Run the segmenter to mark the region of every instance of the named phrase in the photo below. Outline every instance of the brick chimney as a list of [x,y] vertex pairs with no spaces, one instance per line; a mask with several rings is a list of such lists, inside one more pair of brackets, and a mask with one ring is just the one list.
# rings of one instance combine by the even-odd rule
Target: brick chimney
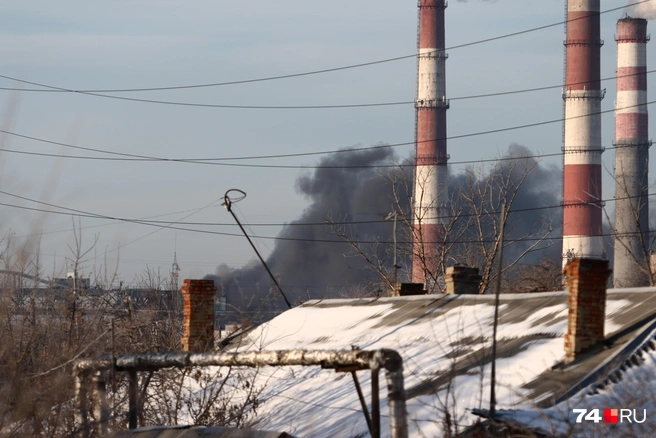
[[445,273],[446,291],[447,294],[478,294],[480,283],[482,278],[479,274],[479,269],[465,266],[452,266],[447,268]]
[[214,348],[214,300],[216,289],[213,280],[193,280],[185,279],[181,290],[183,298],[183,335],[181,339],[181,347],[183,351],[193,351],[198,352],[209,351]]
[[569,308],[568,317],[568,331],[565,337],[566,362],[572,361],[596,347],[601,345],[604,340],[604,332],[607,289],[607,281],[611,271],[607,260],[593,259],[573,259],[566,264],[564,271],[567,288],[569,292],[568,299]]
[[427,293],[424,287],[424,283],[397,283],[391,293],[391,296],[396,297],[410,296],[419,295],[424,295]]

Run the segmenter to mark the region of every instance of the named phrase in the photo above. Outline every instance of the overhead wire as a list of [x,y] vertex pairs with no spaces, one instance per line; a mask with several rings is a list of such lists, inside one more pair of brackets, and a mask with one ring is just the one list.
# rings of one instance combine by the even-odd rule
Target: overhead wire
[[[3,191],[0,191],[0,193],[8,196],[46,206],[59,209],[65,211],[55,211],[4,203],[0,203],[0,205],[8,207],[52,214],[93,218],[100,219],[109,219],[117,221],[178,230],[206,234],[239,237],[243,234],[214,231],[174,226],[168,221],[169,227],[154,221],[147,221],[104,215],[66,207],[40,201]],[[345,243],[344,239],[306,239],[286,237],[253,235],[254,238],[274,240],[311,242],[322,243]],[[440,219],[473,217],[498,215],[500,212],[494,212],[464,214],[439,216]],[[564,208],[563,204],[555,205],[512,210],[511,209],[510,214],[523,212]],[[590,203],[584,203],[568,204],[567,207],[586,205],[593,205],[597,206],[606,202],[622,199],[629,199],[633,197],[622,197],[608,200],[602,200]],[[388,244],[393,242],[377,241],[360,241],[354,240],[353,243],[368,244]],[[562,236],[552,238],[518,239],[514,241],[546,240],[562,240]],[[477,240],[470,242],[465,241],[447,242],[440,243],[469,243],[478,242],[481,240]],[[646,195],[649,197],[656,196],[656,193]],[[398,242],[401,243],[410,243],[408,242]],[[628,235],[633,233],[623,234]]]
[[[240,109],[281,110],[331,109],[364,108],[407,105],[415,104],[415,100],[409,101],[383,102],[346,104],[304,105],[247,105],[225,104],[212,104],[189,102],[184,102],[114,96],[85,92],[83,92],[87,95],[134,102],[180,106],[209,108]],[[535,87],[523,89],[471,95],[449,98],[450,101],[466,100],[484,98],[495,97],[540,91],[562,88],[563,84],[549,86]],[[616,76],[600,79],[601,82],[626,77],[654,73],[656,70],[650,70],[646,72],[631,73],[620,76]],[[48,91],[61,91],[57,90],[24,89],[5,87],[0,87],[1,90],[43,92]],[[570,86],[580,84],[578,83],[569,83]]]
[[[370,66],[407,59],[416,58],[418,53],[394,57],[360,63],[296,73],[249,79],[201,84],[197,84],[173,86],[114,89],[101,89],[79,90],[53,86],[32,81],[23,80],[5,75],[0,75],[1,78],[69,93],[89,94],[96,93],[115,93],[174,90],[215,87],[261,82],[300,77],[334,72]],[[579,17],[509,33],[452,46],[443,50],[453,50],[499,40],[562,25],[586,18],[588,17]],[[651,0],[640,0],[621,7],[617,7],[600,11],[601,15],[645,3]]]
[[[566,84],[562,84],[547,86],[535,87],[515,90],[511,90],[498,92],[478,94],[458,97],[449,98],[450,101],[465,100],[494,97],[518,94],[540,91],[552,90],[554,89],[563,88],[566,86],[572,86],[586,84],[590,81],[581,81],[579,82],[571,82]],[[620,75],[606,77],[599,80],[600,82],[604,82],[617,79],[654,73],[656,70],[650,70],[643,72],[631,73]]]
[[[233,227],[238,225],[233,223],[221,222],[193,222],[180,220],[172,221],[150,220],[147,218],[122,218],[106,216],[101,214],[86,212],[52,204],[47,204],[54,208],[58,208],[68,210],[64,212],[20,206],[12,204],[0,203],[0,205],[10,207],[46,213],[64,215],[68,216],[72,215],[86,218],[99,219],[110,219],[115,222],[94,226],[84,227],[80,229],[97,228],[95,227],[114,225],[123,222],[151,224],[153,225],[170,224],[213,227]],[[389,220],[381,219],[379,220],[348,220],[316,222],[306,222],[260,223],[245,223],[244,227],[274,227],[323,226],[379,224],[390,223]],[[72,231],[72,229],[67,229],[50,232],[36,233],[11,237],[24,238]],[[476,216],[472,214],[461,214],[457,215],[444,215],[431,218],[425,218],[425,220],[458,218]],[[516,213],[541,209],[561,208],[561,205],[534,208],[513,210],[511,213]],[[9,196],[36,203],[43,203],[36,200],[5,192],[0,191],[0,193]],[[227,234],[232,235],[238,236],[238,234]],[[491,215],[496,213],[485,213]],[[256,234],[251,230],[252,234]]]
[[[408,161],[403,163],[368,165],[332,165],[328,166],[322,165],[288,165],[284,166],[268,165],[243,165],[241,166],[251,167],[305,169],[358,169],[397,168],[416,167],[415,163]],[[494,158],[484,159],[454,161],[450,161],[448,165],[456,165],[488,163],[521,160],[538,159],[554,157],[560,157],[568,153],[580,153],[580,151],[565,151],[557,153],[541,154],[514,156],[512,155]],[[21,155],[25,155],[72,159],[82,159],[108,161],[161,161],[157,159],[138,159],[122,158],[79,156],[16,150],[0,148],[0,152],[13,153]],[[200,162],[196,164],[213,164],[227,166],[231,166],[231,163],[222,163]],[[605,150],[617,149],[619,147],[613,146],[602,148]],[[181,159],[182,162],[197,163],[193,160]],[[169,161],[167,158],[163,161]]]
[[[134,264],[138,264],[142,265],[147,264],[171,264],[172,260],[146,259],[142,259],[118,256],[104,257],[104,253],[95,256],[92,258],[101,259],[114,262],[118,261],[122,263]],[[217,263],[210,261],[203,261],[185,260],[184,264],[187,266],[207,266],[216,267]],[[45,258],[53,258],[61,260],[65,260],[70,257],[63,255],[40,252],[38,257]],[[239,267],[245,265],[245,263],[221,263],[224,264]]]
[[[166,227],[160,224],[122,218],[115,219],[124,222],[170,229],[195,233],[235,237],[243,237],[242,234],[222,232],[181,227],[177,226],[170,226]],[[314,243],[349,244],[345,240],[337,238],[333,239],[315,239],[252,235],[253,238],[281,241],[290,241]],[[33,211],[70,216],[106,219],[108,217],[103,215],[60,212],[30,207],[21,206],[4,203],[0,203],[1,206]],[[530,241],[544,241],[563,240],[562,236],[556,237],[544,237],[509,239],[505,242],[512,243]],[[424,242],[425,244],[434,243],[457,244],[474,243],[494,243],[494,240],[487,240],[475,239],[473,240],[460,240],[454,241],[444,240],[437,242]],[[392,244],[392,241],[372,240],[351,240],[350,243],[361,244]],[[642,234],[642,232],[633,232],[631,233],[612,233],[600,234],[599,237],[612,236],[627,236],[631,235]],[[527,210],[549,209],[562,208],[563,204],[558,206],[542,207]],[[409,241],[397,241],[398,244],[409,244]],[[512,211],[509,213],[516,213],[520,211]],[[651,194],[648,196],[654,196],[655,194]],[[586,205],[584,203],[576,205]],[[496,213],[486,213],[492,215]]]
[[[35,209],[30,210],[45,212],[55,214],[59,214],[63,213],[67,215],[73,215],[78,217],[82,217],[106,219],[122,222],[128,222],[138,224],[148,224],[147,221],[128,219],[97,214],[56,205],[3,191],[0,192],[2,194],[42,205],[67,211],[66,213],[62,212],[57,212]],[[145,235],[143,235],[126,243],[117,245],[114,249],[105,250],[103,254],[111,253],[136,242],[151,235],[168,228],[173,228],[171,227],[179,221],[157,221],[157,229]],[[181,219],[182,220],[192,216],[204,210],[216,205],[219,200],[215,200],[204,206],[194,210]],[[0,203],[0,205],[11,206],[5,203]],[[12,206],[18,208],[24,208],[20,206]]]
[[[244,223],[244,227],[276,227],[321,226],[352,225],[378,224],[391,223],[386,219],[372,219],[370,220],[346,220],[315,222],[300,222],[296,221],[292,222],[276,223]],[[112,218],[118,222],[123,222],[146,223],[155,225],[164,224],[171,224],[196,226],[219,227],[233,227],[238,225],[233,223],[221,222],[193,222],[181,220],[172,221],[152,220],[140,218],[133,219],[129,218]],[[109,216],[78,210],[43,202],[33,199],[3,191],[0,191],[1,194],[27,201],[42,204],[53,208],[57,208],[67,210],[67,212],[59,212],[48,210],[37,210],[49,213],[55,213],[68,215],[73,214],[77,216],[102,219],[109,218]],[[451,215],[442,215],[424,218],[424,220],[441,220],[482,216],[492,216],[500,212],[489,212],[487,213],[463,213]],[[513,209],[510,214],[552,209],[559,208],[563,208],[563,204],[517,209]],[[622,197],[598,201],[602,203],[626,199],[630,199],[633,197]],[[253,230],[250,230],[252,235],[256,235]],[[363,214],[366,215],[373,215],[377,213]],[[587,205],[586,203],[582,203],[577,205]],[[196,212],[203,209],[192,210]],[[648,196],[656,196],[656,194],[652,194]]]
[[[128,89],[82,90],[67,89],[2,75],[0,77],[37,86],[49,88],[51,90],[21,90],[25,91],[55,91],[81,93],[92,92],[122,92],[168,90],[187,88],[209,87],[277,79],[301,75],[314,74],[348,68],[351,68],[418,56],[414,54],[403,57],[390,58],[369,63],[350,65],[333,69],[312,71],[298,74],[219,83],[190,85],[167,87],[136,88]],[[248,157],[234,157],[206,159],[186,159],[151,157],[141,155],[120,153],[98,149],[80,147],[0,130],[0,132],[32,140],[103,153],[121,155],[132,160],[165,161],[203,162],[207,161],[273,158],[353,151],[413,144],[415,142],[400,143],[393,145],[384,145],[347,150],[338,150],[322,152]],[[447,49],[454,49],[501,39],[563,24],[568,21],[560,22],[459,45],[453,46]],[[565,119],[558,119],[531,124],[473,133],[450,137],[446,139],[453,139],[469,136],[480,135],[563,121]],[[520,90],[476,95],[449,99],[452,100],[486,97],[563,87],[558,85]],[[512,157],[483,160],[473,160],[451,163],[454,164],[463,164],[530,158],[537,158],[562,155],[563,154],[547,154],[522,157]],[[114,159],[105,157],[95,157],[67,156],[20,151],[4,150],[6,152],[10,152],[59,157],[86,159]],[[346,168],[358,168],[364,166],[276,166],[274,167],[313,168],[331,167]],[[407,102],[382,103],[382,105],[414,103],[412,100]],[[625,8],[625,6],[602,11],[601,14]],[[649,0],[645,0],[629,4],[631,6],[642,3]],[[354,106],[367,105],[381,105],[379,102],[372,104],[358,104]],[[251,165],[258,167],[273,167],[262,165]],[[601,114],[616,110],[600,111]],[[373,167],[386,167],[388,166],[369,166]],[[396,167],[398,165],[392,165],[388,167]],[[646,73],[651,73],[656,70],[652,70]],[[648,105],[656,102],[647,102]],[[601,80],[613,79],[605,78]]]
[[[168,158],[118,152],[94,148],[85,147],[44,139],[0,129],[1,133],[38,142],[93,152],[118,156],[122,158],[76,156],[68,155],[21,151],[17,151],[10,149],[0,149],[0,152],[73,159],[82,159],[116,161],[142,161],[175,162],[236,167],[298,169],[350,169],[399,167],[399,164],[381,165],[285,165],[226,163],[221,161],[282,158],[306,156],[335,153],[343,153],[414,145],[416,142],[406,142],[357,148],[341,149],[328,151],[272,155],[211,158]],[[450,140],[480,136],[540,126],[597,115],[601,115],[616,112],[617,108],[609,109],[577,116],[567,117],[526,124],[450,136],[423,141],[430,142],[440,140]],[[504,157],[495,159],[479,160],[469,160],[457,162],[452,162],[449,164],[468,164],[509,160],[522,159],[522,157]],[[623,107],[619,109],[626,109],[651,105],[656,101],[647,102]],[[557,154],[544,154],[539,157],[564,155],[565,151]],[[403,166],[415,166],[411,162]],[[571,151],[575,153],[580,151]]]
[[[116,96],[102,96],[100,97],[117,98],[128,100],[134,100],[152,103],[161,103],[173,105],[205,106],[231,108],[279,109],[336,108],[381,106],[402,105],[414,103],[414,101],[361,104],[339,105],[286,106],[253,106],[231,105],[214,105],[173,102],[138,99],[124,98]],[[245,157],[210,159],[170,159],[144,156],[141,158],[137,158],[131,154],[126,154],[132,156],[132,158],[125,157],[121,159],[117,158],[69,156],[68,158],[87,159],[93,159],[143,161],[174,161],[195,162],[199,164],[233,165],[232,163],[206,163],[205,160],[227,160],[254,159],[258,157]],[[486,94],[484,95],[466,96],[449,100],[468,99],[495,96],[550,89],[562,87],[562,84],[557,86],[542,87],[530,89]],[[253,165],[240,165],[234,164],[235,166],[246,167],[271,167],[294,168],[350,168],[373,167],[396,167],[399,165],[381,166],[287,166]],[[449,137],[449,139],[500,132],[562,121],[563,119],[550,121],[534,124],[470,134],[461,136]],[[264,78],[240,82],[206,85],[201,86],[210,86],[227,85],[235,83],[256,82],[266,80],[281,79],[285,77],[293,77],[298,75]],[[475,43],[491,41],[528,32],[529,31],[524,31],[479,41]],[[504,159],[477,160],[449,163],[452,164],[465,164],[489,161],[499,161]],[[7,150],[7,152],[22,153],[30,155],[59,156],[55,154],[32,153],[21,151],[15,151]],[[562,155],[562,153],[557,154],[551,154],[537,155],[530,158]],[[333,69],[306,73],[300,75],[313,74],[330,71],[336,71]],[[156,89],[133,89],[121,91],[148,91]],[[531,31],[553,26],[555,25],[550,25],[528,30]],[[510,160],[515,159],[529,158],[530,157],[509,157]],[[365,64],[359,66],[372,65],[383,61]],[[79,93],[82,91],[68,90],[60,90]],[[463,44],[465,45],[451,47],[451,49],[465,46],[470,44]],[[293,154],[296,156],[305,156],[311,154]],[[601,13],[624,8],[625,7],[608,10]],[[146,224],[147,223],[126,220],[130,222]],[[393,145],[380,146],[383,147],[393,147]],[[106,90],[103,92],[114,92],[111,90]],[[656,102],[652,101],[647,103],[648,105]],[[415,142],[404,144],[409,146]],[[370,148],[362,148],[359,150],[372,149]],[[339,151],[332,151],[326,153],[341,152]],[[611,111],[602,111],[601,114]],[[12,135],[10,132],[4,132],[7,134]],[[417,55],[416,54],[407,57],[413,57]],[[262,237],[263,238],[272,238],[267,236]],[[357,65],[348,68],[358,67]],[[653,70],[648,72],[652,74]],[[195,88],[198,86],[189,86]],[[280,156],[270,158],[279,158]],[[96,217],[95,214],[90,217]],[[118,92],[122,90],[114,90]]]
[[[105,250],[103,254],[111,253],[117,251],[136,242],[152,235],[156,233],[164,230],[169,228],[175,224],[179,221],[169,221],[163,224],[158,228],[144,235],[140,236],[125,243],[121,244],[119,243],[116,247],[111,249]],[[218,201],[212,201],[212,202],[191,212],[182,218],[181,220],[188,218],[198,213],[211,207],[215,206]],[[163,222],[162,220],[157,222]]]
[[[63,233],[69,233],[76,230],[84,230],[97,228],[109,226],[121,223],[116,221],[107,223],[90,226],[86,226],[73,229],[71,228],[64,229],[51,231],[34,233],[19,235],[13,235],[10,237],[19,239],[24,238],[37,237],[47,235]],[[190,209],[167,213],[160,214],[141,218],[137,218],[137,220],[147,220],[155,218],[196,211],[200,209],[196,208],[194,209]],[[165,221],[168,223],[169,221]]]

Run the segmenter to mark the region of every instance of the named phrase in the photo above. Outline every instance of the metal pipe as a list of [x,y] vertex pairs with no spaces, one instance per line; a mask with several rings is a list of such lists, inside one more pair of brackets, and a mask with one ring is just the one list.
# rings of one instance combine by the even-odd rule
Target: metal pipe
[[390,433],[391,437],[408,437],[407,422],[407,416],[405,396],[405,392],[403,382],[403,371],[401,369],[396,371],[388,371],[386,374],[388,389],[388,402],[390,413]]
[[[388,401],[390,412],[390,437],[395,438],[408,438],[406,404],[403,374],[403,360],[395,350],[382,349],[380,350],[304,350],[258,351],[237,353],[217,352],[194,353],[189,352],[151,353],[135,355],[123,355],[116,357],[116,371],[129,371],[134,377],[136,400],[136,372],[170,367],[215,366],[246,366],[250,367],[299,365],[306,366],[320,366],[324,368],[339,368],[354,366],[364,369],[385,368],[388,387]],[[76,378],[81,378],[90,371],[110,369],[113,365],[111,354],[95,359],[80,359],[75,362],[74,371]]]
[[[388,361],[392,358],[398,357],[399,362],[398,366],[402,367],[402,360],[396,351],[388,349],[379,350],[299,350],[257,351],[232,353],[226,352],[175,352],[149,353],[129,355],[120,355],[115,357],[117,371],[127,371],[131,369],[137,371],[147,371],[155,369],[173,367],[181,368],[196,366],[244,366],[253,367],[299,365],[303,366],[318,365],[324,368],[337,368],[356,365],[362,369],[369,369],[376,365],[391,370],[389,366],[385,366],[381,361]],[[112,366],[111,355],[107,355],[96,359],[80,359],[75,362],[75,371],[80,372],[101,369],[108,369]]]
[[371,372],[372,386],[372,430],[371,432],[372,438],[380,438],[380,411],[379,388],[379,368],[372,368]]
[[97,402],[94,413],[99,425],[98,430],[98,435],[105,435],[108,431],[109,411],[106,387],[105,370],[98,370],[94,372],[93,380],[97,398]]
[[128,424],[128,429],[136,429],[137,427],[138,414],[137,397],[137,388],[138,384],[137,373],[136,369],[128,369],[129,381],[128,395],[129,399]]
[[88,376],[88,371],[84,370],[76,373],[74,377],[75,404],[76,408],[75,413],[75,422],[76,430],[81,432],[84,437],[88,437],[89,435],[88,415],[87,396],[86,380]]
[[364,396],[355,370],[352,370],[351,373],[356,389],[358,396],[365,418],[369,432],[373,436],[372,426],[372,422]]

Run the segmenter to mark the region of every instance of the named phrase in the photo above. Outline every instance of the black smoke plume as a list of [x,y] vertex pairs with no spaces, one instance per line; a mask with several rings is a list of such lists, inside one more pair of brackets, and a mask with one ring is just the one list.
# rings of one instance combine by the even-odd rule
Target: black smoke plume
[[[392,272],[392,222],[384,220],[385,216],[394,211],[402,212],[401,216],[409,217],[409,190],[412,186],[413,166],[392,166],[399,160],[390,147],[363,151],[335,153],[320,160],[319,167],[314,172],[299,177],[296,183],[296,190],[308,199],[309,205],[298,219],[283,227],[272,253],[267,259],[267,264],[278,279],[285,293],[293,304],[309,299],[328,298],[351,295],[356,287],[368,294],[387,293],[380,281],[380,275],[335,232],[335,226],[328,222],[360,222],[356,224],[339,225],[351,239],[360,242],[384,242],[379,244],[363,243],[361,247],[369,259],[380,266],[385,272]],[[562,173],[559,169],[539,164],[528,158],[523,165],[531,166],[532,170],[518,191],[512,210],[527,210],[511,214],[508,239],[519,238],[535,231],[536,224],[542,224],[548,217],[556,235],[560,236],[560,209],[542,209],[542,207],[560,205]],[[214,275],[206,276],[215,280],[220,293],[226,297],[229,308],[249,312],[265,312],[251,315],[253,319],[266,318],[268,314],[284,308],[284,304],[262,266],[254,262],[239,269],[231,269],[224,265],[218,266]],[[409,261],[407,255],[409,236],[407,227],[400,218],[398,224],[400,281],[408,281]],[[540,250],[530,254],[528,260],[536,260],[546,256],[559,258],[561,245],[558,239],[544,241]],[[451,177],[450,192],[457,195],[468,180],[463,173]],[[530,150],[520,145],[511,145],[506,155],[519,156],[532,156]],[[517,241],[509,247],[510,255],[519,253],[532,242]],[[484,180],[504,168],[503,164],[478,173],[480,179]]]
[[[337,153],[320,160],[318,169],[297,179],[296,190],[308,199],[309,205],[298,219],[283,227],[272,253],[267,259],[267,264],[279,280],[285,293],[293,304],[309,298],[335,297],[353,285],[370,283],[376,279],[376,275],[367,269],[367,263],[360,258],[352,256],[351,247],[335,234],[334,229],[329,222],[372,221],[373,223],[357,226],[345,225],[350,233],[360,241],[391,238],[392,223],[383,221],[385,215],[394,209],[389,168],[374,168],[365,166],[390,165],[396,156],[390,147],[363,151]],[[214,279],[220,292],[225,294],[229,305],[253,312],[257,309],[273,310],[281,306],[280,299],[263,267],[258,262],[232,271],[225,264],[217,267],[216,274],[206,277]],[[351,166],[348,168],[333,168],[336,166]]]

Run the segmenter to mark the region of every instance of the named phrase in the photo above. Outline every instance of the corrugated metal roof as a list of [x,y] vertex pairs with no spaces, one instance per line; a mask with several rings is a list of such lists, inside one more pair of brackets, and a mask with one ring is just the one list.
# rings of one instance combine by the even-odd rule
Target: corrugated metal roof
[[[656,323],[652,322],[643,329],[621,348],[625,350],[600,366],[596,383],[588,382],[585,390],[548,408],[531,406],[521,406],[517,409],[496,411],[494,418],[498,422],[508,424],[517,429],[525,431],[537,431],[539,436],[571,436],[582,437],[615,436],[653,436],[656,432],[656,423],[647,413],[653,413],[656,406],[656,383]],[[596,410],[599,415],[607,409],[619,409],[627,416],[633,414],[633,421],[627,417],[615,424],[585,419],[577,418],[582,410],[588,413]],[[473,413],[488,418],[491,412],[486,409],[475,409]],[[600,375],[608,377],[599,379]]]

